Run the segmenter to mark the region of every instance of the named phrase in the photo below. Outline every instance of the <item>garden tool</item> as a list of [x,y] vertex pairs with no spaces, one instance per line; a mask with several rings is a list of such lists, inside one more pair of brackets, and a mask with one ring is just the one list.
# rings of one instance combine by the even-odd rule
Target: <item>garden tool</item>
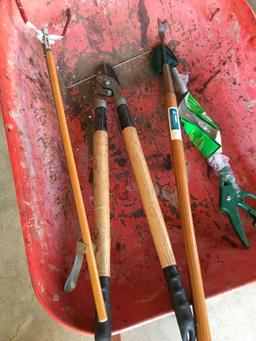
[[[190,92],[188,92],[179,105],[179,110],[184,129],[194,145],[198,148],[207,160],[209,165],[214,169],[218,176],[220,189],[219,196],[219,206],[221,211],[226,214],[237,236],[245,248],[249,248],[249,243],[242,225],[241,219],[239,213],[239,208],[244,209],[253,219],[255,222],[256,216],[256,210],[245,202],[245,199],[249,197],[256,200],[256,195],[247,191],[242,190],[239,186],[230,165],[229,159],[226,155],[222,153],[222,144],[220,130],[216,123],[207,115],[203,109]],[[176,69],[175,71],[181,82],[182,81]]]
[[168,58],[172,60],[175,66],[177,62],[171,51],[165,45],[164,41],[165,37],[166,23],[159,21],[159,36],[161,41],[161,45],[154,49],[151,64],[158,73],[163,73],[164,86],[165,90],[166,106],[170,132],[171,152],[175,175],[181,216],[181,223],[184,234],[184,241],[190,279],[193,302],[193,309],[195,316],[197,331],[197,339],[200,341],[210,341],[211,339],[209,323],[207,313],[203,284],[198,253],[194,228],[190,200],[185,158],[183,144],[176,98],[174,90],[172,78],[168,62]]
[[186,295],[180,277],[165,223],[159,204],[154,187],[145,158],[133,120],[126,101],[122,94],[119,79],[111,66],[107,64],[102,64],[98,71],[96,79],[96,94],[102,98],[98,102],[97,110],[103,113],[106,109],[104,97],[114,97],[122,131],[127,151],[135,177],[144,210],[163,271],[172,301],[178,324],[181,332],[182,340],[187,341],[195,340],[195,328],[194,321]]
[[[172,73],[177,94],[180,99],[178,108],[181,122],[187,135],[195,146],[203,155],[207,160],[208,164],[214,169],[218,176],[220,189],[219,198],[219,206],[221,211],[226,214],[237,236],[245,248],[249,248],[249,243],[242,225],[241,219],[239,213],[239,208],[243,209],[252,217],[255,223],[256,215],[256,210],[245,202],[246,197],[256,200],[256,195],[247,191],[241,190],[230,166],[229,158],[222,153],[222,143],[220,129],[216,123],[207,115],[205,111],[194,97],[189,91],[187,87],[186,81],[182,75],[177,70],[178,61],[170,49],[168,49],[168,63]],[[157,65],[154,69],[155,74],[159,74],[159,63],[158,49],[152,58],[152,66]]]
[[69,23],[71,14],[69,8],[67,11],[67,21],[61,36],[48,33],[48,29],[46,25],[42,30],[38,29],[29,21],[24,9],[20,0],[16,0],[16,3],[22,18],[26,25],[35,31],[37,37],[40,41],[44,49],[54,100],[59,122],[67,164],[77,212],[81,230],[82,240],[83,240],[81,249],[83,249],[86,255],[95,304],[99,321],[103,322],[107,320],[107,314],[104,301],[99,278],[91,237],[81,190],[76,166],[67,123],[62,98],[55,63],[51,46],[55,41],[63,39],[64,35],[66,32],[68,23]]

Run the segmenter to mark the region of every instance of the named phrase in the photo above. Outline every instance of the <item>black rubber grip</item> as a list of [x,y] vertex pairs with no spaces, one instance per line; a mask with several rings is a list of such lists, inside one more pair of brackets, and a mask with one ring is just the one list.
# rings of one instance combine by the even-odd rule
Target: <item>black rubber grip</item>
[[127,127],[134,127],[133,119],[132,118],[128,108],[127,104],[122,104],[118,106],[117,109],[122,130],[126,128]]
[[110,278],[106,276],[101,276],[100,279],[101,286],[104,300],[106,308],[108,320],[104,322],[99,322],[97,318],[97,314],[96,313],[95,333],[95,341],[111,341],[111,319],[110,298]]
[[107,118],[106,113],[107,109],[104,107],[96,107],[95,110],[94,131],[102,130],[107,131]]
[[164,274],[168,287],[176,317],[179,327],[182,338],[183,341],[194,341],[196,336],[195,323],[185,291],[182,284],[178,270],[176,265],[172,265],[164,268],[163,269]]

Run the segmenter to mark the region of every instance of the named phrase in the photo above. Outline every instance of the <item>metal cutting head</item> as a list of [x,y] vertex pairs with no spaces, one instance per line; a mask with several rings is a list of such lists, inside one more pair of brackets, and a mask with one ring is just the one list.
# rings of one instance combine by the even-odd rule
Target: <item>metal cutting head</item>
[[120,82],[113,68],[114,67],[112,67],[108,64],[106,63],[104,63],[100,65],[99,68],[97,72],[98,74],[107,76],[114,79],[120,86]]
[[105,63],[104,63],[99,66],[99,67],[97,71],[96,82],[96,94],[109,97],[112,96],[121,96],[121,91],[120,82],[114,70],[109,64]]

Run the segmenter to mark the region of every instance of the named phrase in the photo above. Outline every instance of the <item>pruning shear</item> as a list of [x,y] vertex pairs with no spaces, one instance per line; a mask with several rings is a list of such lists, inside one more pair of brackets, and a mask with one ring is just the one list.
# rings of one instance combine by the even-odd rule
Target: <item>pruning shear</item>
[[[239,213],[239,208],[243,209],[253,218],[255,223],[256,217],[256,210],[250,206],[245,202],[245,198],[249,197],[256,200],[256,195],[247,191],[241,190],[238,185],[235,177],[229,163],[229,159],[226,155],[222,154],[222,147],[220,130],[217,125],[213,125],[213,121],[209,122],[205,121],[206,113],[204,113],[202,119],[192,111],[192,108],[188,109],[185,103],[186,96],[179,107],[180,118],[186,132],[186,124],[193,124],[194,126],[189,135],[192,141],[198,149],[202,148],[201,150],[200,150],[207,159],[210,166],[214,168],[217,172],[219,179],[220,194],[219,195],[219,207],[222,212],[227,215],[235,233],[245,248],[249,248],[249,243],[242,225],[241,219]],[[205,154],[210,150],[203,146],[201,141],[205,136],[205,144],[206,146],[209,142],[214,143],[212,151],[215,151],[209,156]],[[200,142],[200,148],[198,146],[193,140],[195,134]],[[195,106],[195,99],[193,103]]]
[[219,196],[219,207],[222,212],[227,215],[235,233],[245,248],[249,248],[249,243],[242,225],[241,219],[239,213],[239,208],[245,210],[254,220],[254,226],[256,222],[256,210],[250,206],[245,202],[246,197],[256,200],[256,195],[247,191],[240,189],[230,166],[228,157],[222,153],[222,146],[220,130],[217,124],[209,117],[207,115],[202,107],[188,90],[177,69],[178,68],[172,67],[172,73],[177,90],[181,96],[182,99],[179,105],[179,115],[185,131],[192,142],[200,151],[204,155],[207,160],[209,165],[214,168],[218,175],[220,191]]

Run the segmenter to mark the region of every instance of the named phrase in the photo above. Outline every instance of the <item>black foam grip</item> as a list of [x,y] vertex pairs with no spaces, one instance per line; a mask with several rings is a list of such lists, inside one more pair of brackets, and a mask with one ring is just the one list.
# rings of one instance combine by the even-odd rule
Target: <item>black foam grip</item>
[[95,131],[99,130],[102,130],[107,131],[107,123],[106,108],[104,107],[96,107],[95,110],[94,131],[95,129]]
[[121,126],[122,130],[126,128],[127,127],[133,127],[134,125],[131,115],[128,108],[127,104],[122,104],[117,107],[117,111],[118,113]]
[[185,291],[182,284],[178,270],[176,265],[172,265],[164,268],[163,269],[164,274],[168,287],[176,317],[179,327],[182,338],[183,341],[194,341],[196,336],[195,323]]
[[108,320],[104,322],[99,322],[97,318],[97,314],[96,313],[95,332],[95,341],[111,341],[111,319],[110,298],[110,278],[106,276],[101,276],[100,279],[101,286],[104,300],[106,308]]

